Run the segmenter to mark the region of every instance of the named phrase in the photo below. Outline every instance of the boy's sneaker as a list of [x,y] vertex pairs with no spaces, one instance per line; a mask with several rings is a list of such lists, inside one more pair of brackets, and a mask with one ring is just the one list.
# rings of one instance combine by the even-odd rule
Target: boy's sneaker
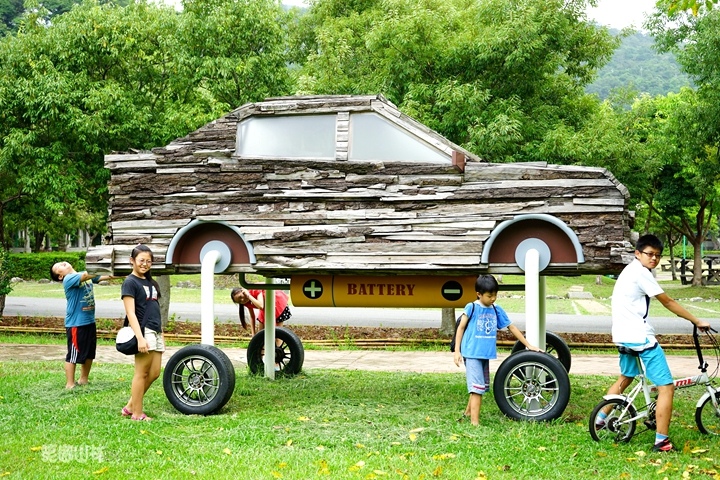
[[652,448],[653,453],[654,452],[667,452],[673,450],[673,445],[670,441],[668,437],[660,442],[655,444]]

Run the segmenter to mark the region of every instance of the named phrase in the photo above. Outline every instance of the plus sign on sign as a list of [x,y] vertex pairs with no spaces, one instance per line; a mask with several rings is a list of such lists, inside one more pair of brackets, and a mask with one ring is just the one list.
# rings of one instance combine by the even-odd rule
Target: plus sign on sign
[[463,307],[477,298],[474,289],[476,277],[408,276],[319,276],[304,275],[292,277],[290,290],[293,306],[338,307],[393,307],[438,308]]

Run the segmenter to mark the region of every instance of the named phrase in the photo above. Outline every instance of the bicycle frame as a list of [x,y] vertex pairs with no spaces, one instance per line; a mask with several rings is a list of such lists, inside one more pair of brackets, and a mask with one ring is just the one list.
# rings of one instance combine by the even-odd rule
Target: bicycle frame
[[[628,423],[649,417],[654,410],[655,402],[651,395],[658,393],[658,387],[647,380],[645,368],[639,356],[635,356],[639,371],[638,382],[628,394],[609,394],[604,396],[604,400],[616,399],[624,401],[625,405],[621,415],[622,421],[619,423]],[[706,391],[698,401],[696,407],[701,407],[709,396],[714,407],[717,412],[719,403],[716,393],[718,390],[713,386],[712,381],[707,372],[708,364],[704,360],[700,345],[697,327],[693,328],[693,341],[698,359],[700,374],[676,379],[672,382],[675,388],[679,389],[702,385],[706,386]],[[639,409],[634,417],[625,418],[626,413],[634,403],[641,391],[645,401],[644,406]]]

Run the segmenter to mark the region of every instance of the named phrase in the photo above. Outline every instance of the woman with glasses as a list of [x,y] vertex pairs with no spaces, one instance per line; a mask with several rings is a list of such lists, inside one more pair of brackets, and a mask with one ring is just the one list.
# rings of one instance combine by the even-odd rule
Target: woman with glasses
[[[655,235],[644,235],[639,238],[635,251],[635,258],[620,274],[613,289],[612,300],[612,337],[615,344],[637,352],[645,366],[648,378],[658,387],[658,396],[656,406],[656,416],[657,428],[653,451],[663,452],[672,450],[673,446],[668,437],[674,391],[673,378],[662,348],[656,340],[654,329],[648,319],[650,299],[654,297],[668,310],[676,315],[689,321],[702,330],[706,330],[711,326],[707,322],[700,320],[665,293],[656,280],[651,270],[657,267],[662,256],[663,244]],[[619,361],[621,374],[615,383],[608,389],[608,394],[621,394],[639,373],[635,357],[630,354],[620,353]],[[599,424],[602,429],[603,424],[601,412]]]
[[132,266],[132,273],[127,276],[121,287],[121,295],[126,312],[125,322],[131,326],[137,339],[139,352],[135,356],[135,365],[131,388],[131,396],[126,406],[121,409],[122,416],[129,416],[132,420],[147,421],[152,420],[144,413],[143,406],[144,394],[159,376],[161,368],[161,358],[165,348],[162,332],[161,312],[158,300],[160,296],[158,283],[152,279],[150,272],[153,259],[152,251],[146,245],[139,245],[133,249],[130,258],[130,262]]

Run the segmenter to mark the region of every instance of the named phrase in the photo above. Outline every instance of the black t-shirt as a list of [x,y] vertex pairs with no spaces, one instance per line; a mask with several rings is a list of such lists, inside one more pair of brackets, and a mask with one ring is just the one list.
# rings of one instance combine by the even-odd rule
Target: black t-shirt
[[[135,300],[135,311],[138,321],[147,328],[158,332],[162,332],[161,314],[158,299],[160,296],[156,283],[147,279],[142,279],[130,273],[123,282],[121,289],[121,298],[128,296],[132,296]],[[124,320],[127,322],[127,315]]]

